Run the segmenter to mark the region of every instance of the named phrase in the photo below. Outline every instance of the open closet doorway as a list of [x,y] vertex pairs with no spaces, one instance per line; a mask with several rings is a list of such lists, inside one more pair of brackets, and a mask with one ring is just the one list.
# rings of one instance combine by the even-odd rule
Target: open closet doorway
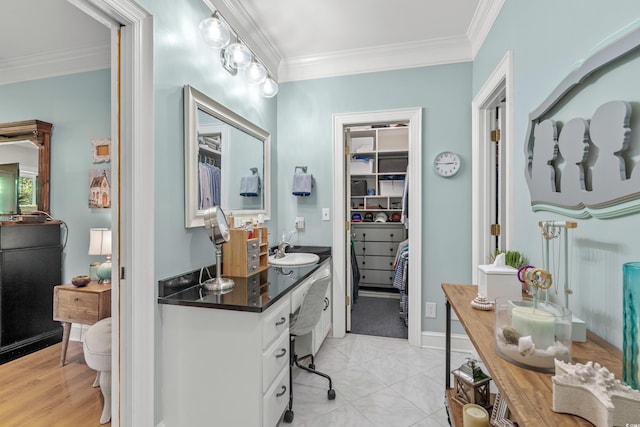
[[473,283],[477,283],[478,265],[489,264],[496,250],[512,250],[513,182],[513,89],[511,52],[507,52],[492,74],[474,98],[472,106],[472,127],[473,131],[472,150],[473,175],[472,184],[472,240],[472,273]]
[[[401,325],[406,321],[406,335],[410,345],[419,346],[421,342],[421,264],[422,250],[420,206],[422,202],[421,191],[421,108],[334,115],[334,203],[335,220],[333,226],[334,301],[339,301],[344,294],[345,305],[333,304],[333,336],[342,338],[354,325],[352,315],[362,315],[361,312],[375,312],[380,306],[387,305],[395,309],[393,321]],[[401,258],[400,276],[395,288],[393,283],[398,259],[408,248],[413,263]],[[365,308],[363,298],[375,306]],[[360,300],[363,310],[353,310]],[[405,225],[412,231],[409,235]],[[404,300],[403,309],[399,304]]]

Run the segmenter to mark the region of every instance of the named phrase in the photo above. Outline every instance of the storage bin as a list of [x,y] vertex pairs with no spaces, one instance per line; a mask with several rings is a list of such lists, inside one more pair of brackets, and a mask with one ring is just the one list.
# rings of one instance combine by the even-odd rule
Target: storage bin
[[374,137],[355,137],[351,139],[351,153],[366,152],[372,152],[374,149]]
[[368,174],[373,173],[374,160],[367,158],[352,158],[350,162],[350,172],[353,176],[353,174]]
[[378,173],[389,173],[406,172],[407,167],[408,163],[408,158],[380,158],[378,162]]
[[390,180],[379,180],[379,190],[381,196],[402,196],[404,189],[404,179],[394,179]]
[[366,180],[351,180],[351,196],[363,196],[367,195],[367,184]]

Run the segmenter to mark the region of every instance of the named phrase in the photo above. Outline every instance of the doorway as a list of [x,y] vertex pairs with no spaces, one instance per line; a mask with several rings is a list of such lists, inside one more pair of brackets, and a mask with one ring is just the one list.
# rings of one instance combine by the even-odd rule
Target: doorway
[[155,287],[153,250],[154,234],[153,209],[154,204],[153,187],[153,163],[147,160],[153,157],[153,37],[152,17],[133,0],[68,0],[75,6],[111,30],[111,118],[113,184],[112,205],[113,266],[112,305],[113,330],[112,339],[112,426],[127,425],[154,425],[155,302],[149,297],[149,290]]
[[[333,287],[334,301],[340,301],[343,296],[346,304],[334,304],[332,316],[334,337],[343,337],[350,328],[353,291],[351,284],[352,266],[346,261],[351,259],[351,204],[346,202],[348,197],[350,202],[351,181],[346,178],[351,165],[346,163],[351,161],[346,148],[349,144],[349,130],[373,124],[406,124],[408,140],[408,168],[406,174],[408,185],[407,196],[410,201],[407,216],[411,226],[411,236],[406,237],[411,247],[411,258],[418,260],[422,259],[421,219],[420,215],[422,178],[421,159],[421,120],[422,112],[421,108],[406,109],[334,115],[333,121],[334,143],[333,170],[333,183],[334,193],[333,208],[335,215],[333,226],[333,264],[334,278]],[[421,314],[422,284],[420,262],[413,262],[408,265],[408,278],[407,319],[409,344],[413,346],[421,346]],[[377,182],[378,175],[373,175]],[[374,192],[379,192],[379,185]],[[411,218],[418,219],[411,222]]]
[[477,283],[478,265],[489,264],[496,249],[510,250],[513,243],[512,219],[513,215],[513,101],[512,56],[509,50],[475,97],[472,104],[472,161],[473,165],[472,194],[472,273],[473,283]]

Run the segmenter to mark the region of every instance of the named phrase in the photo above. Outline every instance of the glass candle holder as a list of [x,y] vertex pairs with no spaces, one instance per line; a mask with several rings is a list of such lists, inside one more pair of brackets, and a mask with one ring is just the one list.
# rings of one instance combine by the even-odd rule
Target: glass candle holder
[[566,362],[571,362],[572,342],[571,338],[572,318],[570,310],[557,304],[525,298],[517,299],[506,297],[500,297],[495,300],[495,323],[496,351],[498,355],[514,364],[528,369],[545,372],[555,372],[555,358]]
[[623,264],[623,382],[636,390],[640,390],[640,384],[639,335],[640,307],[640,262],[632,262]]

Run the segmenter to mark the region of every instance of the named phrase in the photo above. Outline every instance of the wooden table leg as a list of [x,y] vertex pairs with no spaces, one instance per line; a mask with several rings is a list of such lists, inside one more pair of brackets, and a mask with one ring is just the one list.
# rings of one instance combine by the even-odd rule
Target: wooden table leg
[[61,322],[63,327],[62,347],[60,359],[60,366],[64,366],[65,364],[67,350],[69,339],[70,334],[71,324],[70,322]]

